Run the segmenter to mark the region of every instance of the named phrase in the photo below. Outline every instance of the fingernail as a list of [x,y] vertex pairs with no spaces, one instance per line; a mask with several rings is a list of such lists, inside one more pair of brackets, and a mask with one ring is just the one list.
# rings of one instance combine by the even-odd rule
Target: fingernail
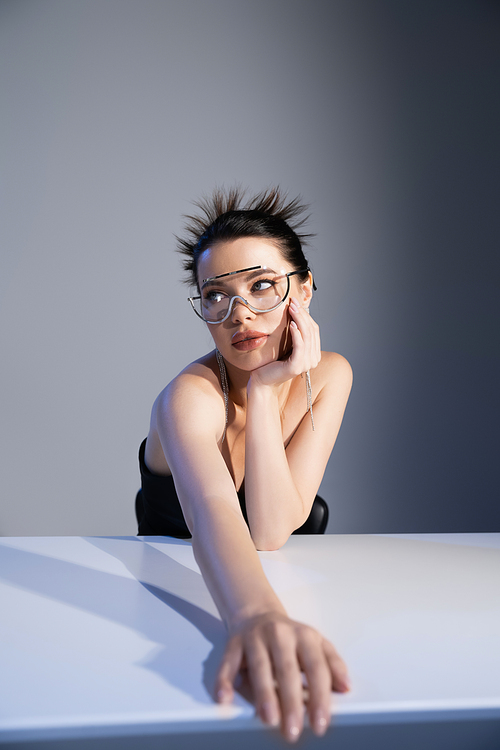
[[326,714],[322,709],[318,709],[314,716],[313,725],[313,729],[314,733],[318,736],[323,736],[326,732],[328,727],[329,719]]
[[299,727],[295,717],[292,715],[287,718],[285,726],[286,734],[289,741],[293,742],[297,741],[300,733]]
[[292,320],[290,323],[290,327],[296,328],[297,329],[298,327],[296,323]]
[[278,712],[276,707],[272,702],[267,701],[262,704],[261,711],[261,717],[264,722],[269,725],[275,727],[279,724],[279,717]]

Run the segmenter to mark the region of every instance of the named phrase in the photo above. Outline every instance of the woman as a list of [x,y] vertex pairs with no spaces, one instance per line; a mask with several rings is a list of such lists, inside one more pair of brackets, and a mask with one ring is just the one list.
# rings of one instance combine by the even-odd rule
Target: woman
[[196,204],[203,210],[199,217],[189,217],[188,238],[179,241],[197,295],[189,299],[196,313],[205,321],[217,348],[188,366],[160,394],[153,405],[149,435],[141,447],[142,490],[136,503],[140,534],[168,534],[192,538],[193,552],[228,631],[228,641],[214,690],[219,703],[231,702],[238,671],[246,669],[258,714],[267,725],[280,726],[283,736],[290,741],[297,740],[304,726],[303,672],[309,688],[307,707],[311,726],[317,735],[324,735],[330,720],[330,690],[343,692],[349,689],[346,667],[332,645],[311,627],[291,620],[264,575],[256,550],[276,550],[308,519],[342,420],[352,381],[350,365],[338,354],[321,352],[318,326],[307,312],[315,286],[301,247],[302,208],[297,200],[287,203],[278,190],[268,190],[244,204],[241,190],[216,191],[212,199]]

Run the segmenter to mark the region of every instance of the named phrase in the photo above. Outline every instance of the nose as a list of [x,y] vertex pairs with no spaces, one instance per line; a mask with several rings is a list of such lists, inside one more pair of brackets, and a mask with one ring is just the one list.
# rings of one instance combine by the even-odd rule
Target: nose
[[233,299],[232,304],[231,318],[232,322],[236,323],[240,323],[244,321],[255,318],[255,314],[249,309],[241,297],[238,296]]

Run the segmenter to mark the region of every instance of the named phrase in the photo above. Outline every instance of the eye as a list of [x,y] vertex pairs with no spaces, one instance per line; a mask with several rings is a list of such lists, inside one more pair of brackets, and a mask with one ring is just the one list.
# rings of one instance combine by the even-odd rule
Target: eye
[[204,301],[209,303],[216,304],[221,302],[225,296],[221,291],[213,290],[208,290],[204,295]]
[[252,293],[264,292],[274,288],[275,282],[269,279],[260,279],[253,284],[252,289]]

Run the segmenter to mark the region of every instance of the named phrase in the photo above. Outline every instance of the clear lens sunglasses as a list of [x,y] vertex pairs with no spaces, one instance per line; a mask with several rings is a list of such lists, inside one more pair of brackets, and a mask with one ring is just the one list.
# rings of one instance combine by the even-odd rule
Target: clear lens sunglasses
[[[271,312],[284,303],[290,292],[290,277],[308,272],[309,268],[287,273],[283,272],[278,274],[265,266],[254,266],[204,279],[201,289],[201,295],[187,298],[197,316],[209,324],[217,324],[225,322],[230,316],[237,301],[243,304],[255,313]],[[240,290],[243,286],[245,297],[239,294],[231,295],[221,279],[244,273],[248,274],[240,282]]]

